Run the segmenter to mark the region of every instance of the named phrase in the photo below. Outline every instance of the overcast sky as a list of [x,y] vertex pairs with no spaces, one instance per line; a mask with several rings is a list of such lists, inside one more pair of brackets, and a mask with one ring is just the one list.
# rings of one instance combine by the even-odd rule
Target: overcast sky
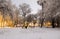
[[26,3],[30,5],[32,10],[33,15],[34,14],[39,10],[37,9],[41,9],[41,5],[40,7],[37,3],[37,0],[12,0],[13,4],[16,4],[17,8],[19,4]]

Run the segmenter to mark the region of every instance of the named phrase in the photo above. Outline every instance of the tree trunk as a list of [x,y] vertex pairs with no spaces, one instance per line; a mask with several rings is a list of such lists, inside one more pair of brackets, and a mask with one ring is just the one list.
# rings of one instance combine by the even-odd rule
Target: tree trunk
[[41,23],[41,28],[43,25],[43,20]]
[[54,21],[54,17],[52,20],[52,28],[55,28]]
[[43,25],[44,19],[42,17],[41,24],[41,28]]

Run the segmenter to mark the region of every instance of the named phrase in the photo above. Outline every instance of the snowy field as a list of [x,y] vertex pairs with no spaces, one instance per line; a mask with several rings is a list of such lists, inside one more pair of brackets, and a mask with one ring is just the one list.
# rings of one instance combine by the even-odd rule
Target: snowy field
[[0,29],[0,39],[60,39],[60,29],[58,28],[30,28],[26,29],[18,28],[3,28],[5,29]]

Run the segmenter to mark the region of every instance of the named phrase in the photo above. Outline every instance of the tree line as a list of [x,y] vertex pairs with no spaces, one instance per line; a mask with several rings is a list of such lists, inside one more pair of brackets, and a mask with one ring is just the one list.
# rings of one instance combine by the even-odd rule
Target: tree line
[[[10,0],[0,0],[0,12],[3,12],[1,13],[0,13],[3,17],[5,21],[6,20],[8,19],[7,16],[11,17],[10,18],[9,20],[12,20],[13,26],[16,27],[17,27],[19,23],[19,27],[22,23],[23,25],[23,27],[27,28],[29,23],[33,22],[34,25],[34,27],[37,22],[38,19],[38,23],[39,25],[38,26],[42,26],[40,27],[44,26],[44,24],[43,26],[44,22],[49,22],[47,21],[51,22],[51,24],[53,28],[57,26],[58,28],[60,25],[60,0],[38,0],[36,3],[41,6],[42,6],[42,10],[38,10],[37,14],[30,14],[32,10],[31,9],[30,5],[25,3],[19,5],[19,7],[15,6],[17,5],[12,4],[12,1]],[[25,21],[26,23],[27,21],[26,25],[27,24],[25,27]],[[41,24],[42,25],[40,25],[40,24]]]

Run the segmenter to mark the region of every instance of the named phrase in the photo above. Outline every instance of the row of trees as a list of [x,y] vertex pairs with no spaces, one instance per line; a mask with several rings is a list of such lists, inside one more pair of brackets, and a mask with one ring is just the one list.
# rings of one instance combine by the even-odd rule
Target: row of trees
[[43,25],[44,19],[46,21],[50,21],[53,28],[57,26],[58,28],[60,25],[60,0],[38,0],[37,3],[42,6],[42,14],[44,15],[41,16],[43,20],[42,23]]
[[[26,3],[20,4],[19,7],[16,7],[15,5],[12,4],[11,0],[0,0],[0,12],[2,12],[2,13],[0,13],[3,16],[4,20],[11,20],[13,24],[13,26],[17,26],[19,24],[19,27],[21,24],[23,24],[23,27],[26,27],[26,29],[29,23],[33,21],[34,26],[37,23],[37,19],[39,21],[38,24],[41,24],[41,27],[43,26],[44,22],[46,22],[48,21],[51,22],[52,27],[54,28],[55,26],[58,26],[59,27],[60,26],[60,21],[59,20],[60,20],[60,0],[39,0],[37,2],[40,6],[42,6],[42,10],[38,10],[37,14],[30,14],[31,13],[31,9],[30,7],[29,4],[26,4]],[[27,25],[25,26],[25,22],[28,22]],[[9,17],[7,18],[7,17]],[[9,18],[9,19],[8,18]],[[40,26],[40,25],[39,26]]]
[[[2,12],[2,13],[0,13],[3,16],[4,20],[11,20],[13,24],[13,26],[17,26],[17,24],[23,24],[23,28],[24,26],[27,27],[29,25],[27,24],[27,26],[25,26],[25,23],[26,21],[29,22],[29,23],[32,22],[34,20],[35,21],[36,15],[30,14],[31,13],[31,9],[29,5],[25,3],[19,5],[19,8],[12,4],[11,0],[0,0],[0,12]],[[7,17],[9,17],[7,18]],[[35,24],[35,22],[34,23]],[[9,18],[9,19],[8,19]]]
[[[2,18],[3,18],[2,21],[6,21],[9,22],[8,20],[11,20],[10,22],[13,20],[13,14],[12,13],[14,12],[12,11],[12,4],[11,4],[11,0],[0,0],[0,11],[1,12],[0,15],[2,15]],[[10,24],[11,25],[11,24],[14,25],[12,24],[13,22]],[[0,24],[2,24],[2,22]],[[1,27],[2,25],[0,25]],[[1,19],[0,19],[1,20]]]

